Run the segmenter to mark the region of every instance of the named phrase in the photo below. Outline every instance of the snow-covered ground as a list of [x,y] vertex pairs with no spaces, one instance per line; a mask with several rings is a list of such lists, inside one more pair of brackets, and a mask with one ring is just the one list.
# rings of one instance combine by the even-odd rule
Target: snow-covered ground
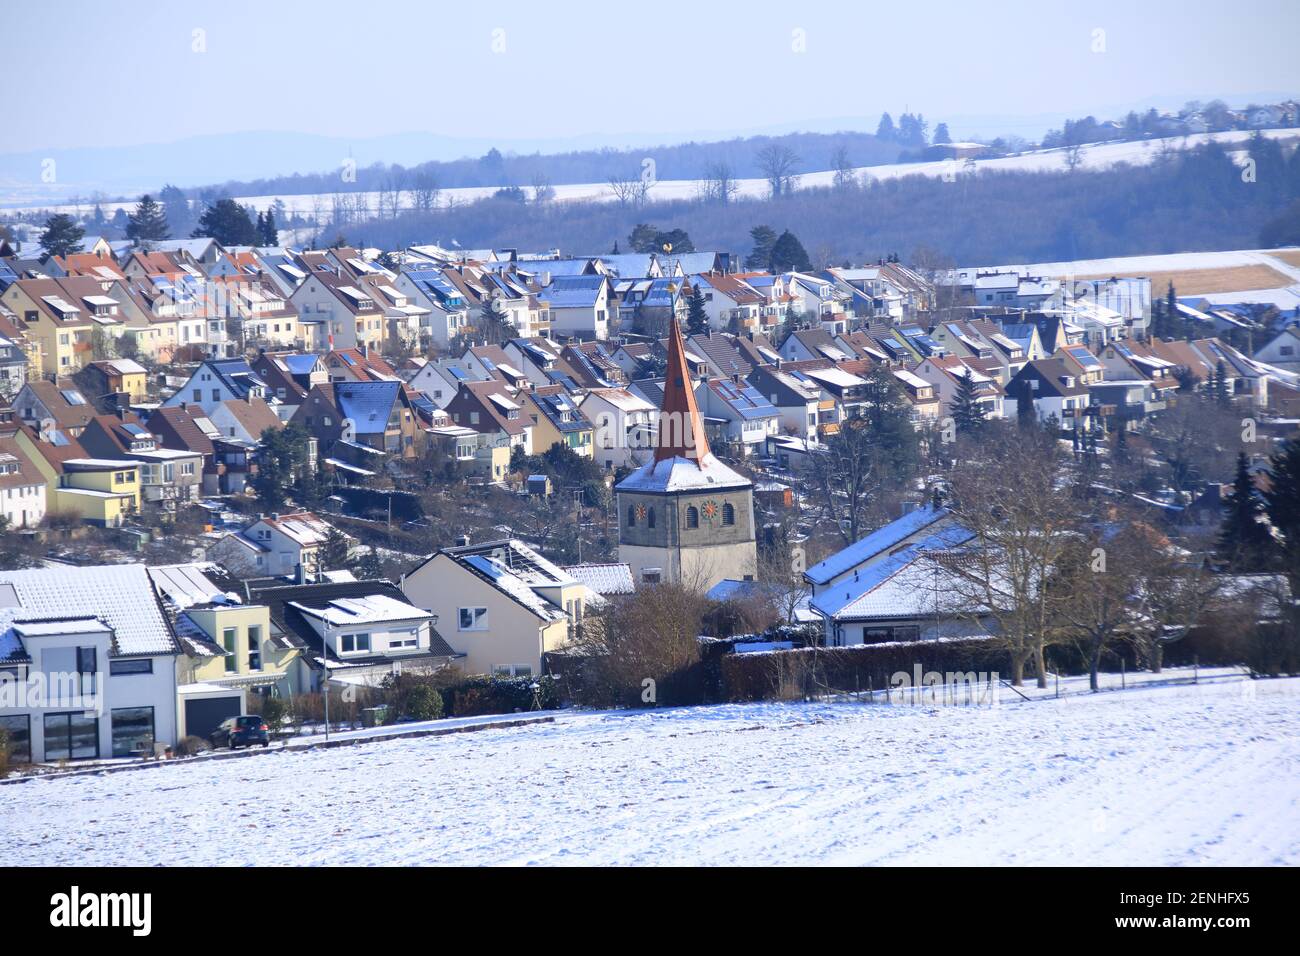
[[189,764],[131,773],[43,780],[1,787],[0,844],[10,864],[790,864],[1300,864],[1300,680],[1227,681],[1010,704],[987,709],[870,706],[855,703],[733,705],[647,712],[561,714],[555,724]]
[[[855,173],[862,179],[888,180],[908,176],[951,178],[976,170],[1007,171],[1061,171],[1065,169],[1065,149],[1032,150],[1015,156],[969,162],[943,161],[890,164],[856,168]],[[1236,155],[1243,150],[1253,131],[1232,131],[1149,140],[1097,144],[1081,149],[1082,169],[1098,171],[1121,163],[1144,165],[1154,161],[1165,148],[1183,149],[1216,139]],[[334,193],[294,195],[286,194],[233,197],[262,211],[280,200],[289,212],[326,221],[331,216]],[[615,201],[615,194],[607,182],[576,184],[555,184],[555,201]],[[703,184],[700,180],[655,180],[649,187],[647,195],[651,202],[697,198]],[[439,204],[464,204],[491,195],[499,187],[453,187],[440,191]],[[768,183],[762,178],[736,179],[737,195],[758,198],[768,195]],[[42,204],[6,207],[5,212],[45,210],[82,214],[89,210],[86,202],[79,207]],[[833,171],[818,171],[799,175],[798,188],[832,185]],[[1300,129],[1262,130],[1265,137],[1284,140],[1300,139]],[[365,207],[373,212],[381,206],[379,192],[362,192]],[[132,211],[135,200],[119,203],[104,203],[100,206],[109,217],[120,207]],[[645,159],[654,160],[654,149],[647,149]]]

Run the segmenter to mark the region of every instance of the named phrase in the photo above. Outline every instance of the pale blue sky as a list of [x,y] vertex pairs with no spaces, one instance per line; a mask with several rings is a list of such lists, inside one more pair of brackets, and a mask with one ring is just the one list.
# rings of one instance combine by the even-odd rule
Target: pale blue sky
[[[0,25],[8,40],[0,66],[13,84],[0,138],[0,152],[164,142],[195,135],[269,129],[358,138],[413,131],[520,141],[663,133],[665,140],[840,120],[871,128],[883,108],[898,114],[906,107],[989,135],[1030,127],[1047,115],[1097,113],[1218,95],[1235,102],[1257,93],[1300,92],[1300,4],[1296,0],[1047,2],[651,2],[565,3],[223,0],[218,3],[74,0],[56,5],[6,3]],[[194,29],[205,30],[206,52],[192,51]],[[1094,52],[1095,30],[1104,30],[1105,52]]]

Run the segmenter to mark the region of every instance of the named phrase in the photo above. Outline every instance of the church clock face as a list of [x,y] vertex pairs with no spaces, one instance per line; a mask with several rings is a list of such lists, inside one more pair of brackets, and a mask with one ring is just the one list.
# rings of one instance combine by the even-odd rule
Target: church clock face
[[716,520],[719,514],[719,507],[715,500],[710,499],[702,503],[701,512],[705,520],[712,523]]
[[638,521],[644,521],[647,514],[647,510],[645,504],[637,505],[635,513]]

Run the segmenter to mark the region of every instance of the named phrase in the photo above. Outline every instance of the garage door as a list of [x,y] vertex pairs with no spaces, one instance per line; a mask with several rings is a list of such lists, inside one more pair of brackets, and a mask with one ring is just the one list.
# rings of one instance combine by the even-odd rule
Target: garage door
[[206,698],[187,700],[185,704],[185,722],[187,734],[207,739],[226,718],[240,715],[240,695],[230,697]]

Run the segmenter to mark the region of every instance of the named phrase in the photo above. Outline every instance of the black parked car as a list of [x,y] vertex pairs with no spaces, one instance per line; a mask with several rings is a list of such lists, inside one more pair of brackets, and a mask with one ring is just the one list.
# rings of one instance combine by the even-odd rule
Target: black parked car
[[256,715],[244,715],[229,718],[222,722],[210,738],[214,747],[228,746],[232,751],[242,745],[247,746],[258,744],[264,747],[269,747],[269,737],[268,728],[261,717]]

